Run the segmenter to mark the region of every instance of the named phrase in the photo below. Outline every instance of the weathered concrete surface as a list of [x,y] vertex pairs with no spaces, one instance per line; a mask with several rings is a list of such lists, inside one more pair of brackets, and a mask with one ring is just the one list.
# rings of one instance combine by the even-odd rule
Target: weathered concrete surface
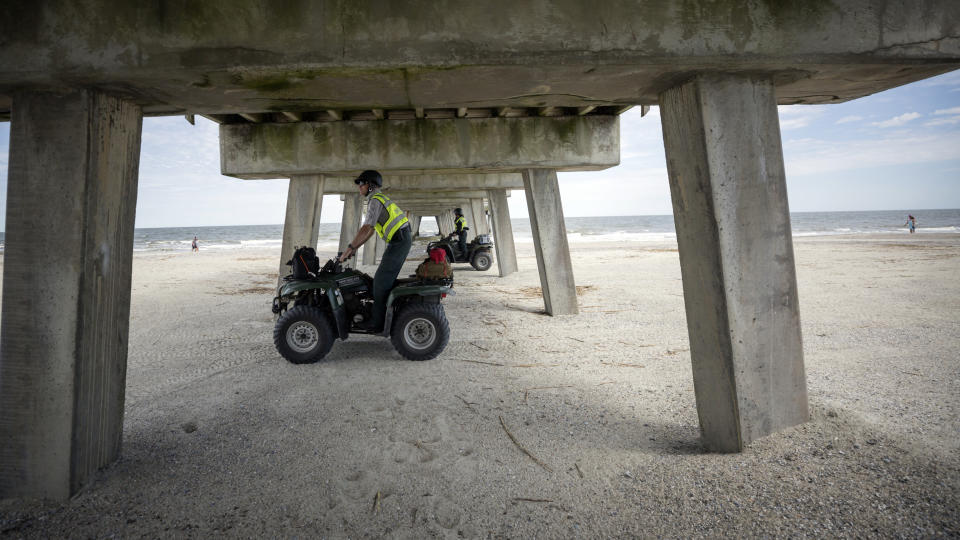
[[697,404],[704,444],[716,451],[738,451],[754,439],[809,419],[796,280],[780,133],[773,84],[767,77],[729,76],[704,76],[663,93],[660,100],[662,122],[679,249]]
[[[384,180],[384,192],[392,196],[409,191],[416,192],[447,192],[452,191],[463,192],[492,189],[523,189],[522,176],[518,173],[461,174],[405,175],[383,174]],[[325,193],[357,193],[357,188],[353,176],[325,176]]]
[[269,0],[218,0],[194,4],[188,9],[163,2],[142,3],[113,0],[9,0],[0,16],[0,94],[18,86],[68,83],[123,89],[153,112],[241,112],[340,109],[350,105],[370,108],[591,106],[602,104],[655,104],[659,93],[690,74],[707,71],[767,72],[775,75],[779,103],[826,103],[855,98],[957,68],[960,55],[960,4],[954,0],[812,0],[803,2],[655,1],[612,0],[603,2],[494,0],[480,3],[380,2],[372,6],[344,0],[279,3]]
[[296,248],[306,246],[316,248],[319,234],[319,228],[324,190],[324,177],[320,175],[299,175],[291,176],[289,181],[286,214],[284,225],[279,272],[280,278],[290,273],[292,268],[285,264],[290,260]]
[[506,190],[500,189],[493,189],[488,191],[492,220],[494,245],[500,278],[518,271],[517,257],[515,247]]
[[477,233],[477,217],[474,213],[474,209],[471,200],[468,199],[459,201],[456,205],[456,207],[460,207],[466,220],[468,229],[466,232],[466,241],[471,242],[475,237]]
[[[338,251],[343,252],[356,235],[360,227],[362,202],[360,194],[356,190],[352,193],[344,194],[344,202]],[[353,257],[344,263],[344,266],[352,268],[356,265],[356,258]]]
[[489,229],[485,209],[484,201],[482,197],[471,197],[470,202],[474,218],[474,223],[476,224],[475,235],[484,234],[489,234]]
[[442,201],[453,200],[473,199],[486,197],[486,190],[479,189],[475,190],[460,191],[448,190],[444,191],[396,190],[385,190],[386,194],[399,204],[402,201],[409,201],[415,203],[423,201],[438,200]]
[[578,309],[575,285],[556,171],[541,169],[529,169],[522,172],[525,186],[526,198],[533,237],[546,313],[550,315],[578,314]]
[[0,346],[0,497],[33,496],[65,499],[81,488],[96,470],[112,462],[120,453],[123,419],[133,242],[142,113],[137,105],[96,92],[77,91],[62,93],[18,93],[11,127]]
[[440,230],[441,236],[447,235],[454,231],[453,215],[452,208],[443,212],[437,216],[438,225]]
[[300,174],[354,175],[364,169],[374,167],[382,173],[429,173],[510,172],[525,167],[543,167],[561,170],[600,170],[619,164],[619,118],[615,116],[585,116],[581,117],[549,117],[371,121],[365,122],[314,122],[220,125],[221,172],[225,175],[246,178],[270,178]]

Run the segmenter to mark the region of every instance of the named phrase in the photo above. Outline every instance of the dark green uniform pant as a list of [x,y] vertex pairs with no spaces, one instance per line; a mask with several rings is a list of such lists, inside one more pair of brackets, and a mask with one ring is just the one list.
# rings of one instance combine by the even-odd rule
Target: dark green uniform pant
[[373,308],[373,328],[377,330],[382,328],[385,320],[386,304],[389,295],[411,248],[412,238],[410,227],[405,225],[393,235],[392,240],[388,243],[379,266],[375,274],[373,282],[373,294],[375,302]]
[[462,231],[457,234],[459,235],[458,242],[458,246],[460,253],[460,257],[465,257],[466,253],[466,239],[467,235],[466,231]]

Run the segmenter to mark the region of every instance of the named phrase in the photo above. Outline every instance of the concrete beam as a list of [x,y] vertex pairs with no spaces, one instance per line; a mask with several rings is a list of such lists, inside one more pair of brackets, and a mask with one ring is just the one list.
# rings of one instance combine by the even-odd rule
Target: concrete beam
[[539,169],[530,169],[523,172],[527,204],[537,259],[542,291],[547,314],[552,315],[578,314],[576,291],[556,171]]
[[486,190],[482,189],[458,191],[450,190],[443,191],[427,190],[391,190],[384,190],[385,194],[395,201],[410,200],[429,200],[433,198],[446,200],[455,198],[466,199],[482,198],[486,197]]
[[225,175],[243,178],[272,178],[297,174],[352,175],[372,165],[383,173],[478,172],[510,172],[525,168],[546,168],[558,170],[601,170],[619,164],[619,118],[615,116],[576,116],[569,117],[476,118],[372,121],[364,122],[316,122],[253,124],[224,124],[220,126],[221,172]]
[[410,208],[412,209],[417,206],[429,206],[446,208],[450,210],[456,207],[462,207],[466,213],[469,203],[469,199],[455,198],[416,198],[414,199],[394,199],[403,210]]
[[[117,459],[121,446],[129,322],[132,258],[142,111],[134,104],[95,91],[16,93],[11,126],[0,351],[0,497],[47,497],[64,501],[88,482],[96,470]],[[39,268],[38,261],[50,261],[51,253],[56,255],[55,266]]]
[[[520,173],[507,173],[473,174],[452,173],[450,174],[420,175],[402,175],[388,174],[384,175],[384,192],[393,196],[405,191],[429,191],[434,192],[467,191],[494,189],[523,189],[523,182]],[[325,177],[325,193],[357,193],[357,187],[354,183],[355,174],[351,176]]]
[[500,278],[518,271],[518,266],[509,208],[505,190],[488,190],[492,218],[494,245]]
[[324,179],[322,175],[299,175],[291,177],[289,181],[287,205],[284,226],[279,271],[280,279],[291,272],[291,268],[285,263],[290,260],[297,247],[309,246],[315,249],[317,245],[322,204]]
[[697,404],[704,445],[711,450],[735,453],[758,437],[809,420],[793,248],[780,134],[773,82],[764,77],[705,75],[663,93],[659,98],[680,258]]

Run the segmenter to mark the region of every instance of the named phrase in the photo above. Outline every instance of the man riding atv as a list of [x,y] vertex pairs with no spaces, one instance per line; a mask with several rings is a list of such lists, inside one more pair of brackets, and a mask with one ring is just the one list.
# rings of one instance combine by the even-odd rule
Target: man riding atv
[[383,183],[381,174],[374,170],[365,170],[355,180],[361,195],[368,198],[368,210],[362,226],[353,240],[339,258],[339,261],[346,261],[371,237],[374,231],[388,244],[374,277],[373,288],[374,306],[371,320],[363,325],[363,329],[373,332],[381,331],[384,324],[387,298],[398,276],[410,250],[412,242],[412,232],[407,218],[401,209],[380,191]]

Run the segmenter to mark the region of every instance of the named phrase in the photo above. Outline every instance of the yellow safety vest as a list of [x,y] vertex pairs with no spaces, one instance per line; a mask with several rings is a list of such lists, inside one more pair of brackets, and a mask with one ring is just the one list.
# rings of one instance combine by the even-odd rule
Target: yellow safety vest
[[462,231],[465,226],[466,228],[466,222],[464,216],[460,215],[462,216],[457,217],[455,223],[460,225],[459,231],[460,230]]
[[388,212],[388,217],[386,222],[382,225],[378,221],[374,228],[381,238],[384,238],[387,242],[391,241],[395,233],[406,223],[408,223],[408,219],[399,207],[388,198],[381,193],[375,193],[372,197],[382,203]]

